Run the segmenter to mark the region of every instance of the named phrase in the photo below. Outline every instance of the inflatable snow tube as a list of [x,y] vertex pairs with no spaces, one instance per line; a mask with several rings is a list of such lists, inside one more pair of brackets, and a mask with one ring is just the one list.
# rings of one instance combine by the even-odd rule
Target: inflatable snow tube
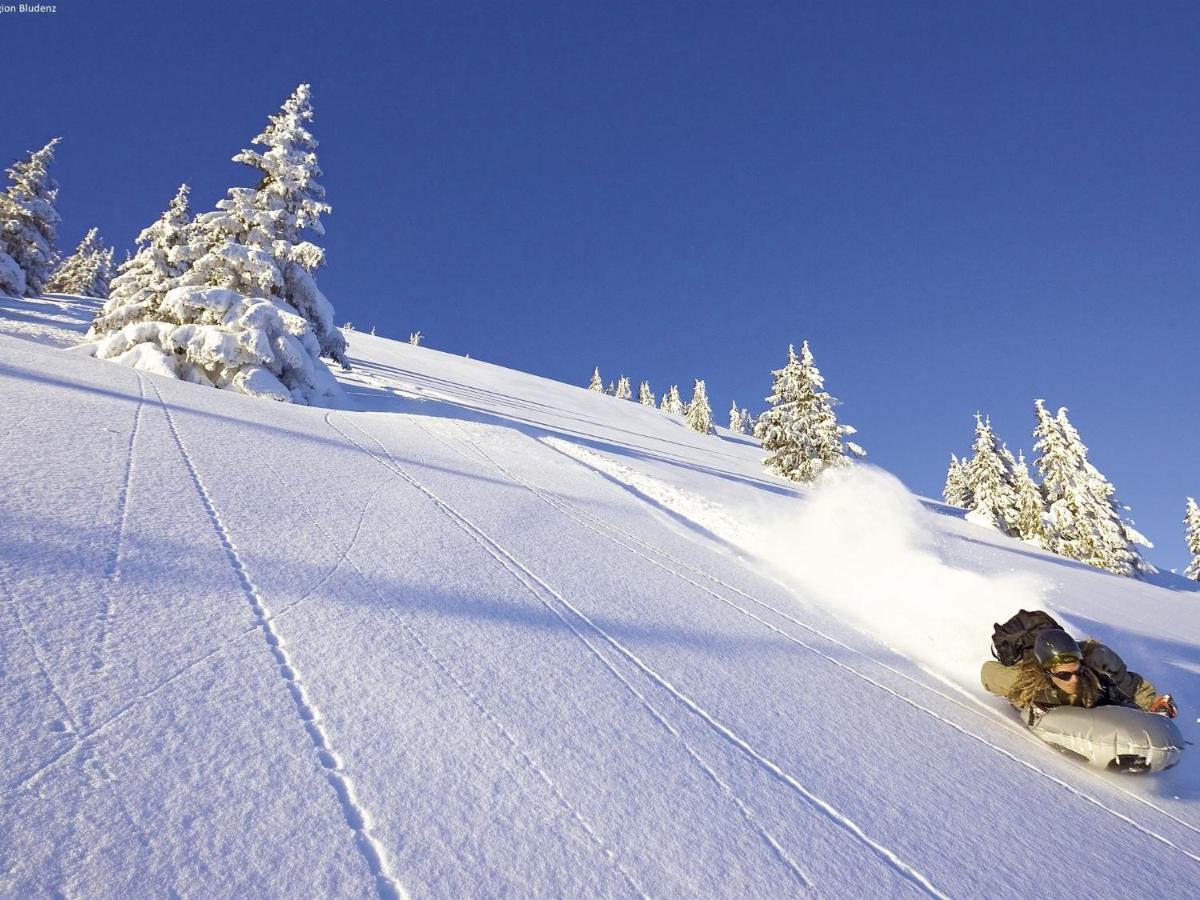
[[1137,707],[1107,706],[1088,708],[1065,706],[1048,709],[1029,728],[1042,740],[1069,754],[1081,757],[1089,764],[1098,768],[1135,772],[1161,771],[1169,768],[1179,761],[1184,745],[1182,734],[1174,722],[1164,716],[1148,713]]

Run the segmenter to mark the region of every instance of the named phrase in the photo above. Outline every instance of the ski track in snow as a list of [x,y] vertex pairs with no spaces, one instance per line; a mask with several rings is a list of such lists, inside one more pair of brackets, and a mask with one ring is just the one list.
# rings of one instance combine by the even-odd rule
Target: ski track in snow
[[482,546],[544,605],[562,621],[614,675],[620,676],[607,659],[548,597],[567,610],[649,679],[769,775],[795,792],[829,820],[859,840],[896,873],[931,896],[946,897],[924,875],[900,858],[894,851],[871,838],[858,824],[809,790],[798,780],[752,746],[680,690],[553,589],[477,526],[405,471],[378,440],[364,431],[387,454],[388,462],[358,445],[382,465],[394,469],[434,502],[439,509]]
[[293,664],[282,640],[272,624],[269,612],[216,508],[208,489],[181,437],[171,412],[156,385],[152,384],[169,426],[201,501],[255,617],[255,624],[260,631],[295,704],[296,710],[341,808],[346,823],[355,835],[355,842],[373,877],[380,900],[392,900],[407,897],[407,893],[390,875],[382,849],[369,833],[369,817],[354,795],[352,785],[320,722],[319,711],[308,696],[300,674]]
[[[378,495],[391,483],[395,480],[396,476],[393,472],[389,477],[380,482],[368,498],[359,516],[354,533],[339,557],[332,565],[328,572],[296,599],[286,604],[272,614],[271,619],[277,620],[306,601],[330,579],[340,568],[343,563],[349,561],[349,555],[358,541],[366,516]],[[302,503],[298,494],[268,462],[266,466],[274,477]],[[320,526],[318,518],[308,510],[307,503],[303,506],[309,514],[312,521],[330,541],[332,546],[336,546],[337,542]]]
[[0,581],[5,587],[4,593],[15,618],[35,661],[41,676],[63,714],[61,730],[68,731],[72,736],[72,746],[77,740],[80,724],[55,683],[42,657],[36,640],[30,630],[21,613],[20,606],[4,569],[0,566]]
[[[406,634],[450,682],[503,738],[520,759],[547,787],[556,799],[596,845],[619,873],[640,897],[648,898],[645,891],[618,858],[615,852],[568,799],[554,780],[530,755],[518,740],[463,681],[456,676],[446,662],[427,645],[407,620],[379,594],[374,584],[353,560],[349,559],[363,581],[380,599],[398,621]],[[434,501],[440,511],[446,507],[389,455],[391,465],[385,462],[332,422],[332,412],[325,415],[326,423],[371,459],[377,462]],[[376,438],[353,422],[348,422],[354,428],[388,452]]]
[[[259,625],[253,624],[216,645],[178,668],[168,676],[141,693],[136,695],[102,721],[91,723],[76,735],[78,741],[29,772],[14,780],[14,788],[23,788],[42,775],[72,752],[117,722],[144,702],[200,665],[239,641],[255,633]],[[330,571],[300,597],[269,616],[270,622],[279,619],[287,612],[306,600],[335,573],[353,545],[353,539],[346,551]],[[356,541],[367,511],[366,505],[360,516],[354,539]],[[393,475],[378,486],[371,499],[395,476]],[[268,465],[268,469],[290,490],[290,486]]]
[[[592,643],[576,632],[585,645],[604,663],[606,667],[649,713],[682,747],[687,755],[734,805],[745,822],[766,844],[779,861],[807,888],[815,887],[812,878],[790,855],[775,836],[760,822],[746,802],[710,765],[653,703],[596,649]],[[459,451],[441,437],[424,426],[418,426],[429,435],[460,455]],[[536,591],[522,579],[518,578],[527,589]]]
[[98,671],[104,668],[106,644],[112,621],[115,604],[113,595],[115,586],[121,579],[121,553],[128,521],[128,501],[132,483],[137,442],[145,399],[145,381],[141,373],[135,370],[139,389],[139,397],[129,441],[123,481],[118,497],[117,508],[117,519],[112,547],[104,571],[105,583],[102,588],[102,602],[97,617],[97,632],[89,651],[92,671]]
[[[681,579],[777,634],[930,716],[1061,787],[1081,799],[1101,809],[1147,836],[1166,845],[1196,863],[1200,863],[1200,856],[1176,844],[1170,839],[1032,763],[876,680],[761,618],[750,611],[603,531],[607,529],[699,576],[707,579],[789,622],[810,632],[857,656],[867,660],[923,689],[977,715],[979,711],[968,707],[959,700],[807,624],[709,573],[681,560],[620,528],[607,523],[557,494],[533,485],[513,473],[489,455],[467,433],[461,424],[455,422],[467,443],[483,458],[516,483],[524,487],[555,509],[629,552]],[[1200,833],[1199,829],[1132,792],[1114,785],[1121,792],[1190,830]],[[567,453],[568,458],[587,466]],[[1030,741],[1037,740],[1025,734]]]

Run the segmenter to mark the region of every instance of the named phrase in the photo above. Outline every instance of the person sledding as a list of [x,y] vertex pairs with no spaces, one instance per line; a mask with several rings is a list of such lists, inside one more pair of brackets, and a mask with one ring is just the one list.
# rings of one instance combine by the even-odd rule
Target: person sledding
[[1095,640],[1075,641],[1047,613],[1022,611],[1004,624],[997,623],[993,639],[993,655],[997,658],[983,663],[981,674],[982,685],[990,692],[1006,698],[1016,707],[1029,712],[1031,720],[1041,712],[1060,706],[1078,706],[1086,708],[1108,705],[1135,705],[1148,712],[1174,718],[1177,709],[1170,694],[1159,694],[1148,679],[1128,669],[1117,653]]

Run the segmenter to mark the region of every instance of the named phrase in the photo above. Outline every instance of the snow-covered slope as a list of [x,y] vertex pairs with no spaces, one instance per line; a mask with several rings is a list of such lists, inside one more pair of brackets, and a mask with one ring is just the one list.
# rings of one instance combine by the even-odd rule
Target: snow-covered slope
[[1173,771],[1141,779],[1093,773],[1027,737],[1003,702],[983,695],[976,679],[995,619],[1038,604],[1117,648],[1134,667],[1180,699],[1182,731],[1195,741],[1200,679],[1200,598],[1180,579],[1148,585],[1084,569],[976,527],[866,466],[809,494],[762,472],[759,450],[744,437],[698,435],[656,410],[475,361],[362,334],[350,335],[354,372],[343,376],[349,410],[281,405],[138,373],[57,349],[87,326],[89,301],[0,299],[0,589],[2,593],[0,893],[11,896],[940,896],[1193,896],[1200,890],[1200,761],[1194,748]]

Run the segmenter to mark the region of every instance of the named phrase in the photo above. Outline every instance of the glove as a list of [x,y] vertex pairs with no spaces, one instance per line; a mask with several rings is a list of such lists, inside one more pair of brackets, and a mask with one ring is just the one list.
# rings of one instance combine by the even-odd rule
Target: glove
[[1163,694],[1156,698],[1148,708],[1148,712],[1165,716],[1169,718],[1175,718],[1177,714],[1177,708],[1170,694]]

